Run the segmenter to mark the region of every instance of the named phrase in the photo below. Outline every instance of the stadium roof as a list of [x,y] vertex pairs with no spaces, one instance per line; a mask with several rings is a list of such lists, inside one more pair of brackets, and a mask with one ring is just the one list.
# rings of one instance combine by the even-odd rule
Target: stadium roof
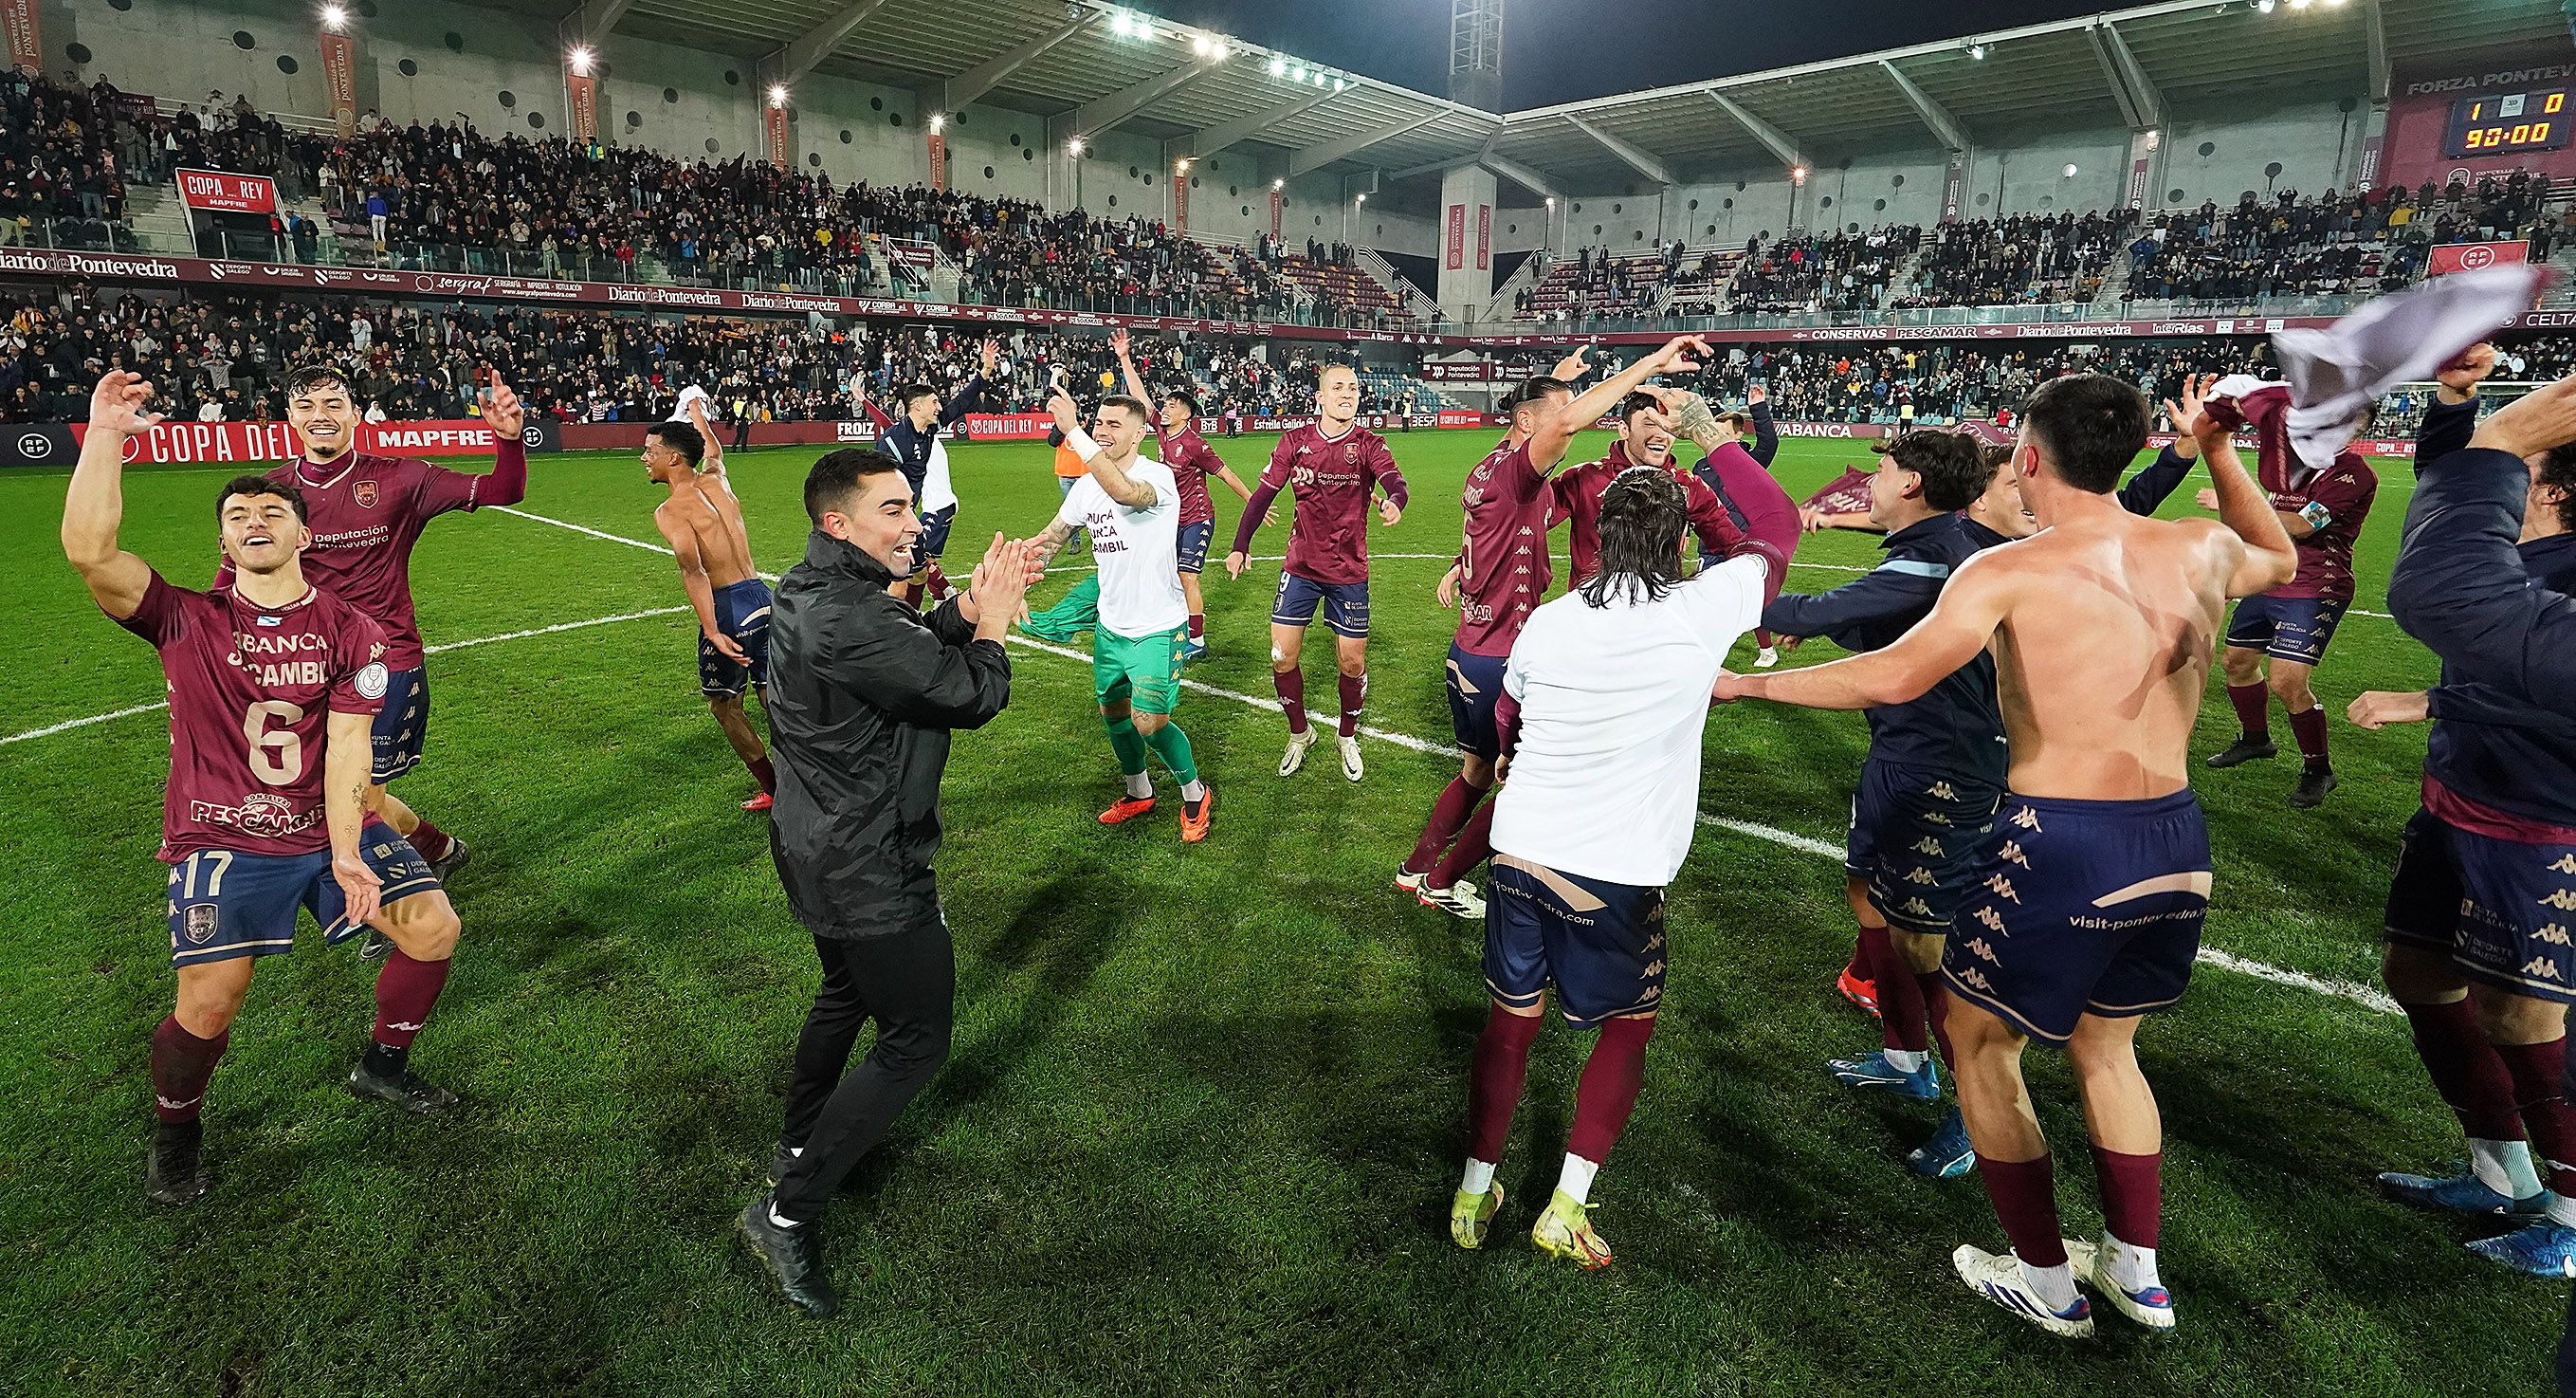
[[1249,142],[1283,151],[1293,172],[1337,166],[1412,177],[1475,162],[1539,194],[1661,184],[1802,162],[1813,166],[1858,153],[1975,144],[2046,128],[2140,128],[2324,97],[2385,98],[2392,70],[2432,56],[2516,45],[2566,45],[2560,0],[2180,0],[1804,65],[1498,115],[1095,0],[586,0],[562,20],[567,41],[594,41],[610,32],[759,57],[759,82],[789,84],[817,70],[916,90],[925,111],[957,111],[974,100],[1048,115],[1052,140],[1122,129],[1161,140],[1176,154],[1202,156]]

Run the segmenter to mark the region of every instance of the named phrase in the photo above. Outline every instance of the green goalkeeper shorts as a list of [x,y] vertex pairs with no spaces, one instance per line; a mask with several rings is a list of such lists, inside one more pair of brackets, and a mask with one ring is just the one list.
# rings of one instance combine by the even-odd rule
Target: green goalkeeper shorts
[[1173,712],[1179,699],[1179,680],[1187,628],[1175,628],[1140,638],[1123,638],[1103,628],[1094,630],[1093,656],[1095,695],[1103,707],[1123,699],[1137,712],[1167,715]]

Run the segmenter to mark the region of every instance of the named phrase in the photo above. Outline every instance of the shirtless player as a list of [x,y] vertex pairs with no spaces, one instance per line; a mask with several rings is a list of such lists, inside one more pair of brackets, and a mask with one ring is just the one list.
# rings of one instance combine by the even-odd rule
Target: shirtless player
[[[1972,888],[1943,954],[1957,1086],[1978,1166],[2013,1248],[2000,1256],[1963,1244],[1952,1262],[1970,1289],[2055,1334],[2089,1337],[2094,1323],[2076,1269],[2121,1313],[2154,1330],[2171,1329],[2175,1310],[2154,1269],[2160,1205],[2160,1118],[2133,1051],[2140,1016],[2179,1001],[2196,953],[2212,877],[2206,830],[2189,786],[2189,748],[2227,598],[2259,594],[2290,579],[2298,558],[2266,495],[2242,469],[2227,431],[2200,411],[2211,380],[2188,385],[2173,419],[2198,439],[2218,490],[2220,520],[2157,521],[2128,513],[2112,494],[2147,435],[2148,405],[2132,385],[2089,373],[2054,379],[2029,398],[2013,464],[2040,533],[1985,550],[1958,567],[1927,618],[1889,647],[1810,669],[1719,679],[1718,698],[1763,698],[1815,708],[1851,709],[1912,701],[1991,645],[2010,750],[2009,795],[1975,857]],[[2100,1247],[2061,1239],[2048,1150],[2023,1085],[2020,1056],[2033,1036],[2069,1050],[2092,1133],[2107,1225]]]
[[742,807],[746,811],[766,811],[772,807],[775,778],[764,744],[747,719],[743,698],[746,686],[765,694],[771,590],[754,569],[740,505],[716,461],[703,461],[708,444],[703,434],[690,423],[674,420],[648,428],[641,456],[650,480],[668,488],[669,497],[655,509],[654,524],[670,546],[700,626],[698,660],[702,690],[725,737],[761,787]]

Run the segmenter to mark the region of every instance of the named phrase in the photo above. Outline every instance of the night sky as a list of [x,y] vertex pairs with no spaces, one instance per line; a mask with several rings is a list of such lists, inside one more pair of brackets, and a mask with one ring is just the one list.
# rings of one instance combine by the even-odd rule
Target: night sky
[[[1735,0],[1506,0],[1504,76],[1507,109],[1523,109],[1806,62],[2100,12],[2100,0],[1843,0],[1827,5],[1798,0],[1749,5]],[[1149,0],[1138,7],[1176,22],[1230,33],[1297,56],[1437,95],[1445,94],[1450,0]]]

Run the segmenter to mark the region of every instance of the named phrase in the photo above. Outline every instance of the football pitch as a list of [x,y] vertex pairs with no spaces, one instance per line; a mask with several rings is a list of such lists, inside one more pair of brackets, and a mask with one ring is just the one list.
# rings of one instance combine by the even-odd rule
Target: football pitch
[[[2004,1243],[1977,1180],[1920,1181],[1899,1162],[1936,1111],[1839,1089],[1822,1061],[1876,1045],[1875,1027],[1831,989],[1853,934],[1837,857],[1865,733],[1859,717],[1746,704],[1711,716],[1698,843],[1671,893],[1672,976],[1637,1113],[1592,1193],[1616,1265],[1589,1275],[1535,1252],[1526,1230],[1554,1182],[1586,1040],[1555,1022],[1542,1038],[1501,1178],[1511,1197],[1484,1252],[1460,1252],[1443,1227],[1460,1160],[1468,1055],[1485,1013],[1479,930],[1393,892],[1389,879],[1455,764],[1441,679],[1452,621],[1431,592],[1458,540],[1458,488],[1484,433],[1395,435],[1416,506],[1375,549],[1367,779],[1347,784],[1326,749],[1282,780],[1265,634],[1286,512],[1242,581],[1208,571],[1209,644],[1178,714],[1220,799],[1207,843],[1179,843],[1176,801],[1116,829],[1093,820],[1118,789],[1081,653],[1017,643],[1009,710],[954,749],[940,871],[961,977],[954,1056],[823,1221],[841,1317],[813,1324],[789,1310],[733,1232],[733,1214],[761,1185],[816,964],[780,893],[747,781],[696,694],[694,620],[649,519],[660,493],[628,454],[538,456],[524,506],[435,522],[414,562],[435,698],[428,761],[396,789],[475,850],[453,889],[465,940],[414,1063],[467,1100],[444,1118],[405,1120],[340,1088],[370,1024],[372,969],[318,939],[262,964],[205,1112],[215,1191],[182,1211],[146,1202],[147,1038],[171,996],[156,839],[168,748],[152,651],[103,620],[58,552],[63,471],[0,476],[1,605],[17,660],[0,674],[0,1238],[0,1390],[13,1394],[1844,1393],[2451,1394],[2537,1391],[2567,1292],[2501,1271],[2457,1246],[2493,1229],[2384,1202],[2374,1172],[2444,1167],[2461,1143],[2375,982],[2381,900],[2425,745],[2421,727],[2360,733],[2339,717],[2356,692],[2428,685],[2436,665],[2384,615],[2349,616],[2319,672],[2343,787],[2314,812],[2286,808],[2295,754],[2201,778],[2218,865],[2207,946],[2187,1000],[2140,1036],[2166,1121],[2162,1263],[2182,1329],[2158,1342],[2105,1310],[2095,1342],[2064,1342],[2013,1322],[1956,1282],[1950,1249]],[[217,469],[131,472],[123,542],[185,586],[212,573]],[[958,446],[958,562],[997,531],[1035,533],[1057,505],[1043,444]],[[805,447],[733,454],[759,566],[780,572],[802,554]],[[2063,1058],[2035,1048],[2028,1061],[2071,1235],[2099,1231],[2097,1197]],[[2356,607],[2380,614],[2412,473],[2385,461]],[[1822,591],[1875,560],[1874,538],[1830,533],[1808,541],[1789,587]],[[1864,457],[1854,443],[1789,442],[1777,469],[1796,496]],[[1320,721],[1333,709],[1329,643],[1319,627],[1305,658]],[[2195,752],[2222,747],[2234,721],[2214,683]],[[1214,443],[1248,480],[1271,438]]]

